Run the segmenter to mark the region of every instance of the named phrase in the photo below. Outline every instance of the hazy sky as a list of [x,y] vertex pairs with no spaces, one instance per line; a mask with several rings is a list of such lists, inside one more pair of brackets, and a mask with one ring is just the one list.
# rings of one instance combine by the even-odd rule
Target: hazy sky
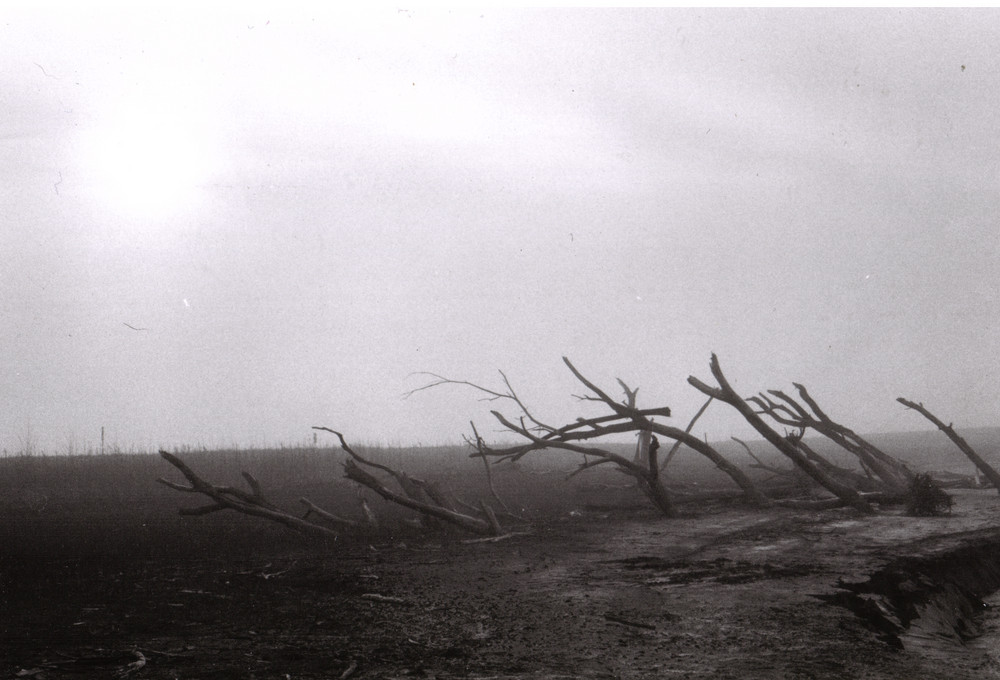
[[[672,407],[682,427],[703,400],[684,380],[691,373],[709,381],[708,359],[716,351],[734,386],[746,394],[803,381],[833,416],[862,431],[924,429],[925,421],[893,402],[898,395],[916,399],[956,426],[998,425],[1000,348],[1000,13],[992,10],[376,10],[363,14],[228,9],[211,15],[186,10],[135,13],[8,12],[0,22],[0,315],[0,447],[16,451],[28,434],[49,451],[96,444],[104,425],[109,442],[138,447],[294,443],[309,439],[311,424],[342,428],[355,442],[457,442],[472,418],[489,431],[488,405],[459,387],[400,397],[422,381],[410,372],[431,371],[494,385],[502,367],[538,413],[552,420],[596,412],[569,397],[580,391],[559,360],[564,354],[610,390],[616,375],[639,387],[641,404]],[[727,408],[715,406],[697,429],[715,438],[750,432]]]

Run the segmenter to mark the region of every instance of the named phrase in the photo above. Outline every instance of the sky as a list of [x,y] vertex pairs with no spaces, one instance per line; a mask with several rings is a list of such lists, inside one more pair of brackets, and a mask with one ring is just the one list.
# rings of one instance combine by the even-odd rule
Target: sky
[[[685,378],[711,379],[707,363],[715,351],[729,380],[744,395],[804,382],[830,415],[860,432],[922,430],[930,424],[894,402],[900,396],[919,401],[956,428],[1000,425],[1000,230],[1000,14],[996,10],[556,9],[379,9],[346,13],[311,8],[76,10],[8,10],[0,21],[0,381],[0,449],[63,452],[98,446],[102,426],[109,446],[140,450],[185,446],[270,446],[311,441],[313,424],[342,430],[351,441],[395,445],[459,443],[473,419],[488,437],[499,436],[487,402],[460,385],[402,395],[426,383],[425,371],[498,388],[502,369],[537,416],[552,423],[600,413],[561,363],[565,354],[594,381],[618,395],[616,377],[639,389],[640,406],[670,406],[682,428],[704,400]],[[715,404],[695,429],[714,439],[753,434],[731,408]]]

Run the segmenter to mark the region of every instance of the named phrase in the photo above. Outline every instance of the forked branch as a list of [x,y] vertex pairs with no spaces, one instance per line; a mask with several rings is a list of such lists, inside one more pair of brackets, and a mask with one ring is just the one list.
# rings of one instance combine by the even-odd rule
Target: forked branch
[[[885,453],[848,427],[831,419],[802,384],[793,383],[805,405],[780,390],[771,390],[746,400],[758,407],[758,415],[765,415],[781,425],[798,428],[803,435],[808,428],[818,432],[858,458],[861,467],[867,473],[872,473],[880,480],[881,488],[890,493],[904,493],[913,478],[913,473],[900,461]],[[834,466],[806,446],[800,435],[795,442],[807,457],[827,472],[831,472]]]
[[541,431],[550,431],[555,429],[536,419],[518,395],[505,372],[500,369],[499,373],[504,384],[505,392],[497,391],[469,381],[452,379],[435,373],[427,372],[420,372],[413,375],[421,375],[433,378],[430,382],[422,386],[406,392],[403,397],[405,399],[419,392],[446,385],[456,385],[470,387],[486,395],[482,400],[489,402],[501,400],[509,400],[514,402],[525,416]]
[[161,450],[160,455],[169,463],[179,470],[190,484],[185,485],[160,478],[156,480],[169,488],[186,493],[202,494],[213,502],[208,505],[191,508],[182,508],[179,512],[183,515],[197,516],[228,509],[248,515],[260,517],[283,525],[298,532],[325,539],[336,539],[339,534],[331,529],[295,516],[280,509],[264,498],[259,482],[245,471],[243,475],[251,489],[250,493],[231,487],[214,485],[200,478],[191,468],[175,455]]
[[[746,498],[755,505],[768,505],[768,501],[742,471],[730,463],[707,443],[690,434],[691,428],[708,405],[703,406],[685,431],[655,421],[654,417],[669,417],[671,412],[668,406],[642,410],[637,403],[638,388],[633,388],[619,378],[618,383],[625,395],[624,401],[617,401],[580,371],[566,356],[562,360],[578,381],[588,390],[589,394],[578,398],[603,404],[612,412],[608,415],[578,419],[565,425],[540,430],[527,424],[525,418],[536,424],[538,420],[522,412],[520,418],[511,418],[496,410],[490,412],[507,431],[526,440],[519,445],[497,448],[486,446],[473,425],[475,451],[472,455],[497,461],[516,460],[531,452],[554,449],[583,454],[584,460],[573,474],[609,463],[638,480],[641,488],[664,515],[672,516],[676,514],[673,502],[660,474],[662,468],[657,452],[659,443],[652,434],[663,436],[676,441],[673,452],[681,442],[709,458],[744,490]],[[604,437],[624,433],[640,433],[639,455],[632,459],[592,443]]]
[[784,437],[769,426],[751,405],[734,390],[722,370],[717,356],[713,352],[710,362],[710,369],[719,387],[711,387],[692,375],[688,379],[689,384],[705,394],[733,406],[755,430],[813,479],[836,496],[841,503],[855,508],[862,512],[870,514],[873,510],[869,503],[854,489],[834,479],[808,459],[795,443]]
[[[354,482],[370,489],[386,500],[416,511],[428,517],[443,521],[474,533],[488,535],[496,535],[497,531],[489,512],[483,511],[484,519],[461,513],[447,506],[442,494],[429,482],[411,477],[404,473],[366,459],[350,446],[342,433],[326,427],[314,426],[313,429],[332,433],[338,437],[342,450],[350,456],[344,463],[345,476]],[[386,486],[376,477],[365,469],[365,467],[380,470],[387,473],[394,478],[402,490],[402,494],[395,492]]]

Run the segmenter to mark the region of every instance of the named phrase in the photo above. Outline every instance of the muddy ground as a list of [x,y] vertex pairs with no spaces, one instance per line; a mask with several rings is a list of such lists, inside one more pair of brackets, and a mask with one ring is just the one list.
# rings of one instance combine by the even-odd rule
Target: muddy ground
[[[950,517],[915,519],[891,509],[867,518],[844,509],[811,513],[787,510],[749,511],[737,504],[692,507],[690,517],[666,521],[639,504],[624,508],[583,506],[534,520],[530,533],[494,543],[465,543],[459,534],[415,533],[370,541],[350,539],[326,549],[276,540],[239,555],[176,549],[154,556],[123,550],[74,558],[47,556],[20,559],[9,547],[0,567],[0,677],[262,678],[571,678],[1000,678],[1000,656],[984,641],[950,641],[933,631],[897,636],[904,644],[891,644],[883,630],[836,601],[845,583],[861,583],[900,557],[945,555],[970,541],[1000,542],[1000,497],[989,491],[960,491]],[[185,518],[191,531],[197,534],[198,518]]]

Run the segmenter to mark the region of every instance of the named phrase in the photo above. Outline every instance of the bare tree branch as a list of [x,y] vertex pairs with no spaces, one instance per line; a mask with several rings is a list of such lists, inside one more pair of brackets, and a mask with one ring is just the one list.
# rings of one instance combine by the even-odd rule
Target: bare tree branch
[[976,466],[1000,493],[1000,473],[980,456],[954,429],[952,424],[946,425],[921,404],[916,402],[900,397],[896,400],[908,408],[916,411],[922,415],[948,436],[951,440]]
[[306,521],[279,509],[264,499],[258,482],[251,476],[245,473],[244,477],[250,485],[253,493],[247,493],[241,490],[223,486],[215,486],[203,480],[177,456],[161,450],[159,455],[181,472],[191,485],[187,487],[161,478],[157,481],[170,488],[185,492],[202,494],[213,500],[212,504],[191,509],[181,509],[180,513],[186,515],[202,515],[227,509],[276,522],[296,531],[325,539],[336,539],[339,535],[328,528]]
[[298,501],[306,507],[306,512],[302,519],[307,519],[310,515],[314,514],[335,525],[353,527],[358,526],[358,522],[335,515],[317,506],[306,498],[300,498]]
[[490,396],[484,398],[484,401],[493,401],[501,399],[510,399],[512,395],[500,393],[469,381],[451,379],[431,372],[418,372],[410,375],[417,375],[428,376],[434,379],[429,383],[404,393],[403,398],[406,399],[414,394],[444,385],[463,385],[484,393]]
[[430,516],[450,523],[472,532],[482,534],[492,534],[491,527],[488,522],[441,507],[418,501],[408,496],[398,494],[388,489],[375,477],[361,468],[353,459],[347,459],[344,463],[345,474],[347,478],[369,488],[387,500]]
[[755,465],[753,466],[779,476],[793,476],[795,468],[789,470],[785,470],[765,464],[759,457],[755,455],[747,443],[743,440],[735,436],[731,436],[732,440],[740,444],[749,456],[755,461]]
[[490,464],[483,452],[483,447],[484,443],[475,426],[474,422],[470,421],[470,425],[473,431],[475,439],[475,444],[484,465],[489,490],[493,498],[498,502],[505,512],[509,513],[510,511],[508,507],[498,494],[494,486]]
[[[350,457],[344,462],[345,476],[349,479],[370,489],[385,499],[407,508],[415,510],[431,518],[444,521],[475,533],[490,533],[492,527],[490,523],[481,519],[460,513],[446,506],[441,495],[429,482],[411,477],[404,473],[366,459],[355,451],[347,442],[343,434],[330,428],[315,425],[313,429],[328,432],[337,436],[343,449]],[[389,489],[373,475],[363,469],[361,465],[386,472],[396,480],[405,495],[401,495]]]
[[597,399],[609,406],[618,416],[625,418],[632,418],[634,413],[634,409],[630,410],[628,406],[618,403],[580,373],[567,357],[563,356],[563,361],[578,380],[592,392],[596,395]]
[[542,431],[549,431],[554,429],[535,418],[518,395],[507,375],[501,370],[499,372],[507,392],[500,392],[469,381],[452,379],[433,373],[425,372],[417,373],[412,375],[424,375],[432,377],[433,381],[418,388],[409,391],[404,394],[404,399],[409,397],[418,392],[445,385],[456,385],[470,387],[487,395],[481,400],[489,402],[501,400],[511,400],[518,406],[523,414],[527,417]]
[[710,362],[710,369],[719,386],[715,388],[709,386],[692,376],[687,379],[690,384],[704,393],[731,405],[740,413],[749,424],[818,483],[849,505],[865,513],[872,513],[873,509],[855,490],[833,479],[814,464],[793,444],[767,425],[748,402],[741,397],[732,387],[723,373],[717,356],[713,353]]
[[[690,421],[684,432],[689,434],[698,420],[706,411],[710,404],[714,401],[714,397],[710,396]],[[679,438],[671,448],[660,467],[661,472],[665,469],[679,449],[682,443]]]
[[[782,425],[798,428],[803,432],[792,442],[802,450],[807,458],[829,473],[836,468],[836,474],[847,479],[853,473],[834,466],[808,447],[802,440],[802,436],[807,428],[815,430],[858,458],[859,464],[870,479],[874,473],[887,492],[897,494],[905,492],[913,476],[912,472],[900,461],[886,454],[849,428],[833,420],[822,410],[803,385],[793,383],[808,409],[783,391],[773,389],[746,400],[758,407],[758,415],[765,415]],[[778,399],[780,403],[768,396]]]

